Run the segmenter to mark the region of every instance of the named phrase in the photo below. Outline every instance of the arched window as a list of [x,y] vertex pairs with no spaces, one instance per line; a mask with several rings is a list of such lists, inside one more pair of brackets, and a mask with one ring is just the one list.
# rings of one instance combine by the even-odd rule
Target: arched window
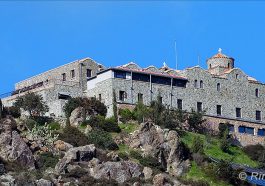
[[255,90],[255,96],[258,97],[259,97],[259,89],[257,87]]
[[194,82],[194,87],[197,88],[198,88],[198,81],[196,79]]
[[220,83],[217,83],[217,91],[220,91]]
[[230,63],[228,63],[228,68],[230,68]]
[[239,75],[237,73],[236,75],[236,79],[238,79]]
[[201,79],[200,84],[200,88],[203,88],[203,81]]
[[209,66],[210,70],[212,67],[211,63]]

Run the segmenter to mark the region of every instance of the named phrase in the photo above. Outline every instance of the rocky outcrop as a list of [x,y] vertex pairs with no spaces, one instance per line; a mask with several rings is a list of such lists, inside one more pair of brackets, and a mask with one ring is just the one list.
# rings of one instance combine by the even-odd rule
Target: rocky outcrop
[[90,145],[89,145],[78,147],[72,148],[66,152],[63,158],[59,161],[55,167],[55,173],[59,174],[63,172],[64,172],[68,165],[69,164],[72,162],[87,161],[89,161],[95,157],[96,153],[96,149],[94,145],[92,144]]
[[145,180],[151,179],[153,174],[153,170],[152,169],[148,167],[144,167],[143,172]]
[[176,131],[165,129],[164,130],[150,122],[140,124],[140,129],[136,131],[131,135],[129,143],[130,147],[135,148],[139,148],[143,151],[143,155],[150,155],[157,158],[161,164],[163,168],[172,175],[176,176],[180,176],[183,172],[185,170],[185,166],[189,166],[189,161],[182,162],[185,160],[185,156],[183,156],[184,151],[179,140],[179,137]]
[[77,107],[77,108],[73,110],[69,119],[70,120],[70,124],[73,126],[78,126],[86,119],[86,115],[85,110],[83,107]]
[[103,178],[109,180],[114,180],[118,182],[119,183],[123,183],[131,179],[132,178],[139,178],[142,174],[142,170],[140,166],[136,163],[129,161],[122,161],[120,162],[106,162],[101,164],[97,164],[96,166],[92,168],[90,172],[91,176],[97,179]]
[[14,161],[16,162],[23,167],[30,168],[28,169],[33,169],[35,168],[34,163],[34,158],[32,152],[24,141],[20,136],[17,131],[13,130],[16,125],[15,120],[9,117],[2,120],[1,119],[0,130],[0,157],[4,159],[6,161]]
[[72,146],[74,145],[72,145],[61,140],[58,140],[54,142],[54,146],[55,150],[60,151],[65,151],[65,152],[74,147]]

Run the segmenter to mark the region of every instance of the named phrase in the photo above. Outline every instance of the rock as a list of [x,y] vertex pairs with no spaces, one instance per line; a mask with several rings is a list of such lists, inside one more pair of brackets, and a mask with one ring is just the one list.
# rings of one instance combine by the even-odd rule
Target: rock
[[85,130],[85,134],[87,134],[92,131],[92,127],[89,125],[87,125]]
[[85,110],[83,107],[77,107],[77,108],[73,110],[69,119],[70,120],[70,124],[73,126],[78,126],[84,121],[86,117]]
[[149,180],[148,179],[152,178],[152,176],[153,172],[151,168],[147,167],[144,167],[143,172],[145,180]]
[[170,181],[168,180],[166,175],[162,173],[155,175],[153,179],[153,186],[169,186],[172,185],[168,182]]
[[5,168],[4,164],[0,163],[0,175],[3,175],[6,171],[5,172]]
[[54,185],[51,181],[43,179],[38,180],[36,182],[36,186],[53,186]]
[[184,148],[180,144],[178,133],[176,131],[165,129],[164,130],[150,122],[146,122],[141,124],[139,130],[135,131],[131,136],[128,145],[133,148],[140,148],[143,152],[143,156],[150,155],[157,158],[163,168],[167,170],[172,176],[181,176],[185,169],[185,166],[188,166],[187,164],[183,164],[184,166],[181,165],[182,162],[186,160]]
[[108,153],[107,156],[107,157],[111,159],[111,161],[120,161],[121,160],[119,156],[113,151],[112,151]]
[[100,179],[101,178],[109,180],[113,179],[119,183],[123,183],[131,179],[131,178],[135,178],[140,177],[141,173],[141,169],[139,165],[133,162],[127,161],[124,161],[120,162],[107,162],[100,164],[99,164],[90,171],[90,175],[96,179]]
[[61,140],[58,140],[54,142],[54,146],[56,150],[61,151],[67,151],[72,148],[74,147],[72,145]]
[[6,174],[1,176],[0,175],[0,180],[1,186],[15,186],[15,179],[13,178],[14,177],[8,174]]
[[80,161],[89,161],[94,158],[96,153],[96,149],[94,145],[92,144],[90,145],[89,145],[78,147],[72,148],[67,151],[64,156],[57,164],[55,167],[55,173],[59,174],[64,171],[68,164],[73,161],[77,162]]
[[17,161],[20,165],[26,167],[30,169],[35,169],[34,160],[34,159],[33,155],[31,151],[24,141],[20,136],[17,131],[13,131],[12,134],[12,148],[11,152],[9,156],[9,159]]

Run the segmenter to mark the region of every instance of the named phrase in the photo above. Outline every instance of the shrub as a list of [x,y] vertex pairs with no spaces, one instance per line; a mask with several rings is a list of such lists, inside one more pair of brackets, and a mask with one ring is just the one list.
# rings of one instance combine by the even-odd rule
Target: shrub
[[125,160],[129,160],[128,154],[124,152],[119,152],[118,155],[121,159]]
[[43,116],[31,116],[30,119],[32,119],[38,123],[39,125],[43,125],[53,122],[53,119],[51,117]]
[[135,150],[131,150],[130,152],[130,156],[135,159],[139,160],[143,158],[141,154],[137,151]]
[[38,168],[42,169],[43,171],[50,167],[50,168],[54,168],[57,163],[58,163],[59,159],[59,157],[58,156],[54,156],[51,152],[43,152],[45,153],[41,153],[39,156],[38,165],[37,163]]
[[192,152],[195,153],[203,153],[204,143],[202,139],[198,136],[197,136],[193,138],[192,147]]
[[105,105],[95,98],[94,97],[88,98],[84,98],[78,97],[76,98],[72,98],[66,103],[64,107],[64,111],[66,115],[66,117],[70,117],[72,111],[78,107],[82,107],[84,108],[87,115],[100,115],[105,116],[107,112],[107,109]]
[[21,108],[29,113],[30,116],[38,116],[42,115],[47,112],[49,111],[49,107],[47,105],[43,100],[43,97],[40,95],[33,93],[27,93],[27,94],[18,98],[15,103],[14,106],[18,108]]
[[87,124],[91,126],[92,128],[101,130],[101,129],[108,132],[119,132],[121,131],[120,127],[119,127],[117,122],[116,122],[114,117],[105,119],[103,116],[97,116],[95,117],[91,117],[91,119],[86,121],[85,121],[84,125]]
[[100,130],[93,130],[89,133],[88,134],[88,141],[91,143],[95,144],[95,146],[100,147],[98,148],[113,150],[117,150],[119,149],[118,146],[113,140],[110,133]]
[[145,121],[147,117],[148,119],[149,115],[149,111],[148,107],[143,104],[142,102],[138,102],[132,113],[133,113],[134,120],[135,119],[139,122],[137,123],[141,123]]
[[31,130],[37,125],[39,124],[34,120],[32,119],[26,119],[25,122],[25,124],[28,130]]
[[125,109],[119,109],[119,113],[120,119],[121,122],[125,123],[133,119],[133,113],[127,108]]
[[89,144],[88,138],[87,138],[85,134],[80,131],[76,128],[68,125],[63,130],[61,134],[60,132],[59,139],[61,140],[71,144],[72,145],[76,147],[79,146],[83,146]]
[[147,157],[143,157],[139,159],[139,161],[141,165],[153,168],[156,168],[161,169],[161,165],[158,160],[157,158],[150,156],[145,156]]
[[243,147],[243,150],[252,160],[257,161],[264,162],[265,154],[265,147],[263,145],[259,144],[255,145],[250,145]]
[[15,118],[19,118],[21,115],[20,109],[16,107],[12,106],[10,107],[5,107],[3,108],[3,112],[1,112],[5,115],[10,115]]
[[197,112],[192,109],[192,111],[189,115],[187,120],[189,125],[189,129],[192,131],[198,132],[201,133],[205,130],[203,129],[205,129],[203,125],[205,121],[205,119],[203,119],[203,116],[204,112]]
[[218,129],[219,127],[219,136],[218,134],[219,138],[222,138],[225,134],[227,130],[228,132],[228,125],[225,123],[220,123]]
[[194,161],[195,161],[197,165],[202,166],[205,160],[205,156],[199,153],[196,153],[192,154],[192,157]]
[[58,122],[53,122],[48,124],[51,130],[59,130],[61,126]]

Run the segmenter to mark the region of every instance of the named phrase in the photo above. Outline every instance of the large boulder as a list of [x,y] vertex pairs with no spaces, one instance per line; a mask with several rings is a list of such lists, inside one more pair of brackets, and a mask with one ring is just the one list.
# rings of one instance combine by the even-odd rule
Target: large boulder
[[114,180],[118,182],[119,183],[123,183],[131,179],[132,178],[138,178],[140,177],[142,173],[141,171],[141,167],[136,163],[130,161],[110,162],[109,161],[101,164],[98,164],[90,170],[90,175],[96,179],[100,179],[101,178],[109,180]]
[[133,148],[140,148],[143,152],[143,156],[150,155],[156,157],[161,164],[163,168],[173,176],[180,176],[184,172],[185,168],[184,166],[189,166],[187,162],[181,163],[187,159],[183,155],[185,150],[182,146],[179,139],[178,133],[175,131],[166,129],[162,129],[158,126],[157,126],[150,122],[146,122],[141,124],[139,130],[135,131],[131,136],[128,145]]
[[78,147],[72,148],[67,151],[64,156],[57,164],[55,167],[55,173],[59,174],[65,171],[68,165],[72,162],[89,161],[95,157],[96,153],[96,149],[94,145],[92,144],[90,145],[89,145]]
[[77,108],[73,110],[69,119],[70,120],[70,124],[73,126],[78,126],[86,119],[86,115],[85,110],[83,107],[77,107]]
[[10,154],[8,158],[19,163],[21,166],[31,168],[29,169],[34,169],[35,167],[34,163],[34,158],[32,153],[30,149],[26,144],[22,138],[20,136],[17,131],[12,131],[12,149]]
[[34,162],[34,158],[32,153],[30,149],[24,141],[20,136],[17,131],[13,130],[14,129],[15,129],[16,124],[15,120],[11,117],[7,117],[7,118],[1,120],[0,127],[0,157],[6,161],[13,161],[24,167],[31,169],[35,169]]

